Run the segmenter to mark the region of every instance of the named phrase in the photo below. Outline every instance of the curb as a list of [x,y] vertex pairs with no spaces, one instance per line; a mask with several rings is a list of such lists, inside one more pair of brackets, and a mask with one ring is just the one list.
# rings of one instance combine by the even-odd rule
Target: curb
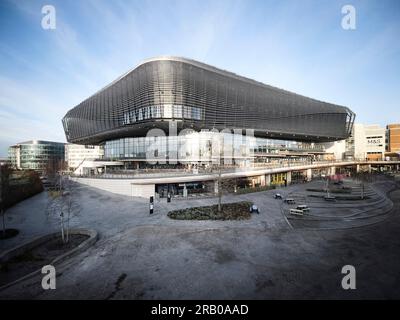
[[[90,237],[84,241],[76,247],[51,261],[47,264],[54,265],[59,264],[71,257],[75,255],[84,251],[91,246],[97,241],[98,237],[98,232],[94,230],[88,229],[71,229],[69,234],[82,235],[86,235]],[[53,233],[37,237],[29,241],[10,249],[6,251],[0,255],[0,264],[7,261],[12,258],[45,242],[60,235],[60,232]],[[9,283],[7,283],[0,287],[0,291],[30,278],[36,275],[41,274],[41,269],[39,269],[21,277]]]

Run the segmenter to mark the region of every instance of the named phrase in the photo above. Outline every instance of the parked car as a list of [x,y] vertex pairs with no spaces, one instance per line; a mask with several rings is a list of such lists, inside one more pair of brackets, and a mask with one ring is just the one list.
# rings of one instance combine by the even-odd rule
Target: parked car
[[294,215],[303,216],[303,210],[297,209],[292,208],[292,209],[289,210],[290,214]]

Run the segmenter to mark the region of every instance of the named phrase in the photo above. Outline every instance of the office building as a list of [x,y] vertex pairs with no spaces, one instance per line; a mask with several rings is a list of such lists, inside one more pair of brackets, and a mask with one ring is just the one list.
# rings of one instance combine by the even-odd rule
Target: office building
[[63,169],[64,165],[65,152],[64,149],[64,143],[55,142],[38,140],[32,140],[30,141],[22,142],[9,147],[8,151],[9,157],[12,167],[23,170],[30,169],[37,171],[41,174],[52,172]]
[[69,143],[65,145],[65,159],[67,163],[69,169],[74,171],[81,165],[82,165],[84,161],[90,161],[103,158],[104,153],[102,148],[99,146],[85,145],[73,144]]

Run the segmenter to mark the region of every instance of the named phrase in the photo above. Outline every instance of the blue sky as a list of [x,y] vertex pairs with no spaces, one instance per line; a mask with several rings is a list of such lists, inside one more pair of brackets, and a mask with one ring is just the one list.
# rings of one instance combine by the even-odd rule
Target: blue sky
[[[183,56],[201,61],[265,83],[318,99],[347,106],[357,113],[357,122],[384,125],[400,121],[400,1],[333,1],[329,0],[299,1],[202,0],[118,1],[85,0],[41,1],[14,1],[0,0],[0,156],[5,156],[9,145],[33,138],[60,141],[66,141],[60,120],[68,110],[146,58],[162,55]],[[341,7],[348,3],[356,8],[356,30],[344,30],[341,26]],[[41,7],[49,4],[56,8],[56,30],[44,30],[41,26]]]

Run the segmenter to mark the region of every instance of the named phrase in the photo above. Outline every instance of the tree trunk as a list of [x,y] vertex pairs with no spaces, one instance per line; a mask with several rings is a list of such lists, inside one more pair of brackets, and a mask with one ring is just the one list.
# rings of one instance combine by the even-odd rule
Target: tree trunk
[[5,210],[1,209],[2,221],[2,230],[4,238],[5,238],[6,234],[5,221]]
[[67,217],[67,221],[66,236],[66,243],[70,242],[69,241],[69,237],[70,223],[70,211],[71,209],[69,208]]
[[361,199],[364,199],[364,182],[362,182],[361,195]]
[[222,203],[222,194],[220,190],[220,185],[218,182],[218,212],[221,212],[222,208],[221,201]]
[[326,188],[328,198],[330,196],[329,187],[329,179],[327,179]]
[[218,182],[218,212],[221,212],[222,208],[222,204],[221,206],[222,200],[222,183],[221,174],[222,176],[221,170],[221,166],[219,167]]
[[65,239],[64,226],[64,221],[63,214],[62,212],[61,219],[61,228],[62,242],[65,243]]
[[67,221],[66,236],[66,243],[70,242],[69,241],[69,217]]

